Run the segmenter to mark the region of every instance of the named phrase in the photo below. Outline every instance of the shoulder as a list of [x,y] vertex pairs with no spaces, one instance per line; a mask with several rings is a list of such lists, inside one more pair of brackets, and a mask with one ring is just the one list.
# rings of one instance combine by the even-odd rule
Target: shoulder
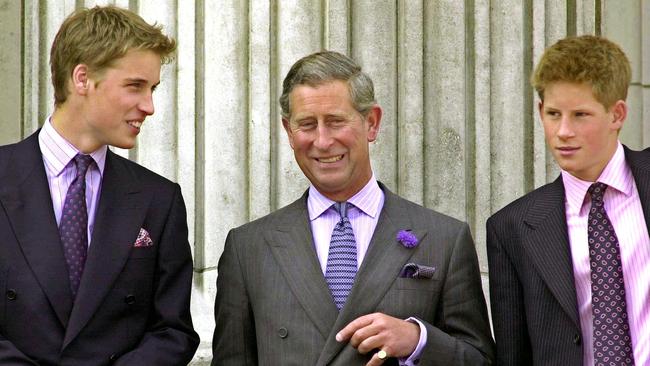
[[[390,214],[406,214],[416,227],[427,226],[449,227],[457,230],[459,228],[467,225],[465,222],[448,215],[432,209],[428,208],[392,193],[393,192],[386,192],[385,210]],[[395,209],[397,205],[400,209]]]
[[523,222],[530,209],[538,204],[543,202],[544,206],[553,205],[564,205],[564,187],[560,176],[554,181],[544,185],[526,194],[510,203],[493,214],[487,221],[488,226],[493,225],[500,225],[507,223]]
[[[36,132],[22,140],[14,143],[0,146],[0,178],[7,169],[15,169],[17,164],[23,169],[26,168],[25,164],[33,164],[35,161],[42,162],[38,142],[38,130]],[[12,172],[6,172],[9,174],[14,174],[13,170]]]
[[233,229],[232,231],[238,234],[257,233],[261,231],[280,229],[284,227],[288,229],[296,225],[309,225],[309,221],[305,194],[292,203],[274,211],[264,216],[251,221]]
[[625,156],[627,161],[633,169],[638,168],[646,170],[650,170],[650,147],[640,151],[634,150],[629,149],[628,147],[624,145]]
[[11,143],[13,144],[4,145],[0,146],[0,171],[4,171],[5,168],[10,160],[17,143]]
[[107,154],[106,162],[105,175],[109,169],[112,169],[114,173],[124,175],[137,181],[148,189],[165,190],[177,190],[178,184],[147,168],[139,164],[114,153],[109,150]]

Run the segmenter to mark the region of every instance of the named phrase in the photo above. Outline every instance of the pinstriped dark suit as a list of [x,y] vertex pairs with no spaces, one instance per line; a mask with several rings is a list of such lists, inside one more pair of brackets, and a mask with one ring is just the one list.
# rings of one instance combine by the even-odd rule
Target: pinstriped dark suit
[[[497,347],[497,365],[544,365],[583,366],[583,354],[580,326],[566,220],[564,188],[561,177],[553,182],[537,189],[510,204],[492,216],[487,222],[487,245],[489,265],[491,306],[494,331]],[[635,151],[625,148],[625,156],[634,176],[647,225],[650,221],[650,149]]]
[[[346,305],[339,313],[332,299],[315,252],[307,214],[306,195],[292,204],[258,220],[233,230],[229,233],[219,267],[215,308],[216,327],[214,335],[212,365],[262,365],[266,366],[315,365],[364,366],[371,356],[360,354],[351,346],[335,341],[335,334],[358,316],[378,311],[398,318],[419,317],[427,326],[428,340],[419,365],[488,365],[493,358],[493,346],[481,286],[475,249],[467,225],[456,220],[416,205],[393,194],[380,184],[385,193],[385,203],[367,253],[359,271]],[[433,279],[399,278],[400,269],[408,262],[437,267]],[[407,249],[396,241],[396,232],[409,228],[421,240],[417,248]],[[396,359],[390,359],[384,365],[397,365]]]

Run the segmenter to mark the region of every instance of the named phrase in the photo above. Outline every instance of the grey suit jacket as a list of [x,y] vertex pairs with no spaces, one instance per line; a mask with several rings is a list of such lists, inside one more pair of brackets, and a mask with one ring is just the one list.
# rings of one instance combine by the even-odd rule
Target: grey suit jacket
[[[565,194],[562,178],[560,177],[553,182],[537,189],[503,208],[487,221],[487,244],[490,279],[490,291],[494,330],[496,340],[498,365],[542,365],[583,366],[582,340],[565,212]],[[625,148],[626,160],[630,166],[636,183],[646,222],[650,224],[650,148],[640,152]]]
[[[428,340],[419,365],[478,365],[492,363],[493,346],[474,245],[467,225],[398,197],[380,184],[386,197],[378,224],[346,305],[339,314],[334,304],[316,255],[306,207],[306,195],[288,206],[258,220],[232,230],[229,234],[219,263],[215,312],[216,326],[213,343],[213,365],[365,365],[371,355],[360,355],[353,347],[335,340],[335,334],[356,317],[379,311],[398,318],[416,317],[426,323]],[[437,267],[432,279],[399,278],[400,269],[408,262]],[[396,233],[408,228],[421,240],[416,248],[408,249],[396,242]],[[384,364],[397,364],[395,358]]]

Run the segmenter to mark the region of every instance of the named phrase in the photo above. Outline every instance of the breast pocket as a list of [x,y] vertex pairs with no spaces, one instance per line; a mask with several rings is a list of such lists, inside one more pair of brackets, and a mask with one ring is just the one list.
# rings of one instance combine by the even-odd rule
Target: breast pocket
[[415,278],[400,278],[402,277],[396,279],[396,283],[395,287],[399,290],[408,290],[421,291],[434,292],[438,291],[439,282],[434,278],[421,278],[423,279]]

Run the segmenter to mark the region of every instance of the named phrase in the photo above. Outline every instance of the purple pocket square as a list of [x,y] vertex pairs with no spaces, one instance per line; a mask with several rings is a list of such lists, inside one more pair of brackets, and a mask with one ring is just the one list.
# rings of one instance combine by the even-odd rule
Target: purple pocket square
[[136,247],[148,247],[153,246],[153,242],[150,237],[148,231],[143,228],[141,228],[137,238],[133,246]]
[[407,263],[402,269],[400,273],[399,277],[405,278],[422,279],[431,279],[436,271],[435,267],[421,265],[414,263]]

